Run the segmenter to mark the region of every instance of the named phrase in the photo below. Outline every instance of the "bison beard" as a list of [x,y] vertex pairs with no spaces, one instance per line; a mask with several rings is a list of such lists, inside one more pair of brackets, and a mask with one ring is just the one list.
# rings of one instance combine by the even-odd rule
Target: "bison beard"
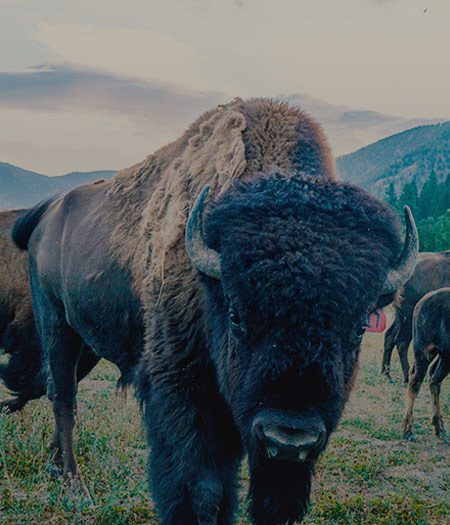
[[251,474],[249,494],[250,500],[250,512],[256,525],[279,524],[291,524],[302,519],[306,513],[309,501],[313,471],[313,462],[302,463],[276,462],[270,461],[263,458],[250,456],[249,463]]

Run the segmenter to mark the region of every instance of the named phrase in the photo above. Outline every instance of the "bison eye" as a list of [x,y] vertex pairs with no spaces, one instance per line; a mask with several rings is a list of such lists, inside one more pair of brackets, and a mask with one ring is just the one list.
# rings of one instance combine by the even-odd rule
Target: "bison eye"
[[230,320],[233,326],[237,327],[240,325],[241,321],[239,316],[235,311],[231,311],[230,314]]
[[356,332],[357,336],[361,336],[362,337],[365,333],[366,329],[366,325],[364,324],[359,327]]
[[241,319],[235,308],[231,305],[229,311],[229,316],[231,324],[233,329],[243,332],[244,330],[244,324]]

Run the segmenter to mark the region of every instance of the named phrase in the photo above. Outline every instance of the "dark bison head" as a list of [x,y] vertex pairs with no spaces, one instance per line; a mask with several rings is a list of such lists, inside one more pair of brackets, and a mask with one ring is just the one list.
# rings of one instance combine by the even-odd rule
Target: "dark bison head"
[[207,190],[203,191],[190,214],[186,236],[186,246],[193,264],[209,277],[204,278],[208,303],[210,349],[221,391],[229,406],[249,457],[251,476],[251,512],[256,523],[290,523],[303,516],[308,501],[314,461],[324,449],[341,415],[353,381],[367,313],[392,297],[392,292],[408,278],[413,270],[417,251],[417,238],[412,217],[408,216],[407,240],[401,255],[401,242],[396,221],[387,208],[356,188],[335,182],[273,174],[248,183],[239,183],[213,203],[208,214],[203,218],[203,208]]

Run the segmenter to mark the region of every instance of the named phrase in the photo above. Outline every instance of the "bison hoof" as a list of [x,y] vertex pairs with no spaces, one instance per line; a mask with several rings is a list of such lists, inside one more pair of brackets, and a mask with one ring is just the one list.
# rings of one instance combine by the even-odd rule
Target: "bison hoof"
[[412,431],[410,430],[405,430],[403,433],[403,439],[404,439],[409,442],[415,442],[416,440],[416,439]]
[[433,417],[432,422],[433,425],[435,429],[435,433],[437,437],[444,437],[445,439],[446,434],[444,426],[442,417]]
[[395,383],[392,378],[389,372],[383,370],[381,374],[388,383],[393,384]]
[[51,477],[55,478],[59,478],[63,476],[63,469],[59,467],[56,465],[52,465],[47,467],[47,471],[50,475]]
[[78,502],[92,503],[92,497],[88,488],[78,473],[75,475],[69,474],[64,477],[64,485],[68,491],[72,500]]
[[1,402],[0,403],[0,412],[10,414],[20,410],[27,402],[27,400],[25,400],[18,398],[11,398],[13,399],[8,399]]

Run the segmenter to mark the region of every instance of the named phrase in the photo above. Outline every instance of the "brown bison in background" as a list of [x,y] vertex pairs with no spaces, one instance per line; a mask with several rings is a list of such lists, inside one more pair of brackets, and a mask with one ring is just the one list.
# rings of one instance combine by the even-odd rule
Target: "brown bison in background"
[[[14,397],[0,402],[0,409],[11,413],[21,409],[30,400],[41,397],[46,393],[47,385],[47,371],[43,364],[42,352],[33,314],[28,272],[28,258],[26,253],[17,248],[11,238],[11,233],[14,222],[25,210],[0,211],[0,347],[9,357],[8,362],[0,364],[0,379]],[[88,348],[84,347],[78,365],[78,375],[79,379],[85,376],[99,360]]]
[[436,437],[445,433],[439,400],[441,384],[450,371],[450,286],[427,293],[416,305],[413,316],[413,343],[415,362],[410,373],[408,403],[403,423],[404,437],[413,440],[413,405],[427,371],[431,363],[429,388],[433,399],[433,412],[432,423],[435,428]]
[[0,409],[12,412],[19,410],[30,400],[42,396],[45,392],[45,381],[41,373],[41,358],[40,345],[33,316],[27,266],[27,254],[19,250],[14,244],[11,238],[11,232],[14,222],[22,212],[21,210],[0,212],[0,346],[10,357],[7,364],[0,364],[0,378],[8,389],[14,394],[13,398],[0,402]]
[[413,336],[413,314],[415,306],[422,297],[429,292],[443,287],[450,286],[450,251],[438,253],[420,253],[415,270],[411,278],[398,293],[394,303],[395,309],[395,316],[394,321],[385,334],[382,371],[390,380],[390,365],[393,348],[397,345],[405,382],[408,382],[409,365],[408,360],[408,349]]
[[361,190],[337,181],[332,156],[320,126],[296,107],[265,99],[245,101],[239,99],[205,113],[177,140],[104,184],[81,186],[62,197],[33,208],[16,222],[13,236],[18,245],[29,250],[30,279],[35,313],[50,372],[51,393],[56,421],[53,445],[66,477],[78,475],[73,447],[77,386],[75,373],[82,343],[119,367],[123,382],[134,384],[143,408],[150,448],[149,475],[153,498],[163,524],[229,525],[233,522],[237,498],[237,472],[244,453],[248,455],[250,476],[250,515],[255,525],[291,524],[305,516],[314,465],[336,427],[352,387],[367,313],[391,301],[394,293],[412,275],[417,255],[417,233],[410,210],[406,210],[407,229],[403,249],[397,221],[388,208]]

